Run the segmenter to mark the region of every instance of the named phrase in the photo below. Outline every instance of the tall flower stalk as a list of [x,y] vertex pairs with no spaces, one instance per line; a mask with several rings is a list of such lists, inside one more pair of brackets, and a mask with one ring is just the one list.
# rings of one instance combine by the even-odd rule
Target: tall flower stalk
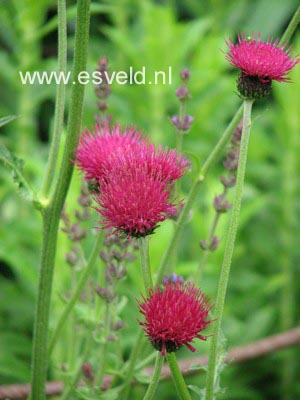
[[[57,160],[64,123],[65,96],[66,88],[64,84],[57,86],[55,106],[54,124],[53,131],[52,141],[48,160],[48,164],[46,169],[45,178],[41,192],[41,197],[47,199],[50,189],[51,189],[57,165]],[[59,73],[66,73],[67,67],[67,34],[66,11],[66,7],[65,0],[58,0],[57,4],[58,6],[58,69]]]
[[230,40],[226,43],[229,51],[226,55],[227,60],[235,67],[240,69],[240,74],[237,80],[237,88],[240,94],[244,99],[243,129],[242,133],[236,188],[222,266],[219,281],[216,304],[216,324],[215,333],[211,343],[209,357],[208,370],[206,384],[206,400],[213,400],[218,389],[217,384],[220,333],[226,293],[233,253],[239,218],[242,196],[247,156],[247,152],[251,123],[251,113],[253,101],[266,96],[270,93],[273,80],[280,82],[289,82],[288,73],[295,65],[299,63],[299,56],[292,57],[285,45],[280,47],[279,40],[272,41],[269,39],[265,42],[261,41],[260,34],[248,38],[244,35],[239,35],[237,45]]
[[218,356],[221,326],[225,299],[231,264],[239,219],[244,181],[246,166],[247,154],[251,123],[251,112],[253,100],[244,100],[243,129],[240,150],[239,165],[237,173],[237,179],[235,195],[231,216],[227,239],[222,267],[219,281],[217,298],[215,308],[216,325],[210,347],[209,360],[206,387],[206,400],[213,400],[215,396],[216,373],[218,361]]
[[153,399],[154,396],[156,391],[159,380],[162,367],[164,358],[162,356],[159,352],[157,352],[153,375],[153,376],[149,385],[146,393],[143,399],[144,400],[149,400]]
[[[73,168],[73,164],[69,162],[74,156],[74,151],[77,145],[80,130],[83,106],[84,86],[77,82],[72,87],[66,139],[58,180],[55,186],[53,195],[44,207],[43,212],[43,235],[39,279],[38,294],[35,318],[33,343],[32,364],[32,381],[31,396],[32,400],[43,400],[45,397],[45,383],[48,365],[48,330],[51,295],[58,229],[60,217],[71,179]],[[87,52],[89,32],[89,20],[90,0],[78,0],[77,11],[77,19],[75,39],[73,74],[76,81],[79,72],[86,69]],[[60,25],[64,22],[60,20]]]

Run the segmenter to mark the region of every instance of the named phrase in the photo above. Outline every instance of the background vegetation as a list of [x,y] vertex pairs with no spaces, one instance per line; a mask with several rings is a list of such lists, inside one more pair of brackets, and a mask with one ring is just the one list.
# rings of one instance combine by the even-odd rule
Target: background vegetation
[[[138,69],[145,65],[148,70],[165,70],[172,65],[173,85],[111,85],[112,93],[109,99],[109,113],[123,125],[134,124],[148,133],[154,142],[175,146],[175,132],[168,118],[179,110],[175,92],[179,84],[179,72],[186,66],[191,72],[189,87],[192,95],[187,112],[196,118],[191,130],[184,138],[184,151],[196,153],[200,160],[204,160],[241,103],[235,92],[236,74],[224,59],[224,39],[236,36],[236,32],[261,32],[262,38],[280,37],[299,3],[295,0],[270,0],[189,1],[112,0],[92,3],[88,71],[96,69],[99,56],[108,56],[111,71]],[[300,167],[300,99],[299,92],[300,72],[297,66],[291,75],[294,84],[274,84],[272,96],[255,104],[244,200],[224,318],[224,335],[229,347],[244,344],[299,325],[300,191],[299,177]],[[52,0],[1,0],[0,5],[0,117],[14,114],[19,117],[0,129],[1,142],[25,162],[25,172],[35,187],[40,188],[43,179],[52,127],[56,85],[21,85],[18,71],[55,70],[57,66],[56,3]],[[41,237],[41,217],[20,191],[18,196],[10,172],[0,165],[0,384],[29,382],[32,329],[37,282],[37,269]],[[241,365],[225,367],[220,385],[226,388],[223,399],[300,399],[300,353],[298,347]],[[181,242],[176,272],[186,277],[196,268],[202,255],[198,242],[206,237],[213,214],[212,198],[222,190],[218,177],[223,170],[221,161],[209,174]],[[137,261],[129,265],[127,276],[119,286],[123,306],[121,314],[125,327],[118,333],[125,359],[135,339],[137,310],[132,292],[136,297],[142,287]],[[60,233],[56,264],[52,311],[52,326],[57,319],[72,285],[71,276],[81,271],[71,271],[64,258],[71,246],[64,233]],[[229,218],[225,214],[218,229],[222,244],[210,257],[202,278],[201,288],[214,300]],[[63,365],[72,352],[75,361],[81,350],[77,342],[70,348],[70,333],[66,328],[54,353],[49,379],[61,379],[67,377]],[[155,271],[172,229],[172,221],[166,221],[151,239],[152,266]],[[92,126],[97,109],[93,85],[86,86],[83,128]],[[67,209],[71,216],[76,207],[81,185],[81,175],[75,172],[67,201]],[[68,1],[68,38],[70,70],[74,35],[75,1]],[[78,304],[72,318],[83,324],[88,322],[88,306],[83,302]],[[159,399],[174,399],[174,389],[165,382],[159,390]],[[88,359],[96,367],[99,348],[96,342]],[[81,244],[88,256],[93,239],[92,233]],[[102,280],[101,261],[91,280],[95,284]],[[299,53],[300,37],[298,32],[293,39],[293,50]],[[200,354],[207,354],[208,343],[197,343]],[[188,379],[188,383],[201,385],[202,375]],[[97,217],[94,213],[87,225],[92,229],[96,224]],[[143,388],[136,387],[134,398],[140,399]],[[186,192],[191,179],[188,175],[182,185]],[[191,356],[187,351],[181,350],[181,357]],[[117,365],[111,356],[111,368]]]

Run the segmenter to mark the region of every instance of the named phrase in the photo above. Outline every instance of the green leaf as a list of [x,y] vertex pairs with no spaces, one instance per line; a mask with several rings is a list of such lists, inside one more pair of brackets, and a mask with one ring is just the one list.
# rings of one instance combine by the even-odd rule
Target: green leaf
[[0,118],[0,128],[10,122],[17,118],[15,115],[11,115],[9,116],[5,116],[7,117]]
[[23,160],[17,157],[7,149],[4,145],[0,145],[0,160],[2,160],[5,166],[11,169],[14,182],[16,183],[19,190],[23,198],[27,200],[32,201],[36,199],[34,192],[29,183],[26,179],[23,174],[23,170],[24,162]]

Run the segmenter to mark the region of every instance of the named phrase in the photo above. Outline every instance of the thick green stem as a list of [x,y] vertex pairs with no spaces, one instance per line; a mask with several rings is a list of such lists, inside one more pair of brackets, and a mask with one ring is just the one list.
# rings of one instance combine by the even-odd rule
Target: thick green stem
[[85,269],[82,273],[78,282],[76,288],[71,297],[68,303],[67,303],[55,328],[49,345],[49,357],[50,357],[63,327],[66,322],[69,315],[76,303],[79,297],[83,290],[87,280],[90,275],[99,254],[100,247],[102,243],[103,237],[103,229],[97,236],[91,255]]
[[161,262],[158,273],[156,282],[160,283],[163,277],[168,266],[169,260],[170,260],[182,229],[188,217],[189,212],[194,202],[197,197],[201,184],[204,180],[207,173],[210,168],[217,160],[224,149],[225,145],[235,129],[237,125],[241,120],[243,111],[242,105],[238,110],[230,123],[220,139],[207,159],[204,164],[200,175],[195,181],[188,196],[187,201],[180,215],[178,220],[172,237],[166,249]]
[[159,381],[161,371],[163,363],[164,358],[161,356],[160,352],[157,352],[156,359],[153,376],[143,400],[151,400],[153,397],[156,391]]
[[294,15],[283,35],[279,43],[279,45],[286,45],[289,41],[297,28],[300,22],[300,6],[299,6]]
[[240,149],[239,164],[237,174],[237,181],[235,194],[228,233],[221,272],[220,275],[217,296],[215,309],[216,325],[215,331],[211,343],[209,357],[208,369],[206,385],[206,400],[213,400],[215,397],[215,385],[217,372],[219,339],[222,321],[223,311],[232,258],[238,225],[244,181],[246,165],[248,144],[251,125],[251,112],[253,101],[251,100],[244,100],[244,106],[243,129]]
[[153,284],[151,271],[149,255],[149,240],[148,236],[144,236],[146,237],[142,237],[138,240],[140,252],[141,269],[143,280],[146,296],[148,293],[149,289],[153,289]]
[[191,398],[186,385],[183,377],[177,362],[175,354],[173,352],[171,353],[167,353],[166,357],[169,365],[170,370],[172,374],[173,381],[180,399],[183,400],[191,400]]
[[[74,151],[78,142],[80,130],[83,106],[84,86],[77,83],[72,86],[67,133],[66,140],[62,162],[58,180],[53,196],[43,213],[43,233],[41,261],[39,275],[39,282],[34,331],[32,361],[32,389],[31,396],[32,400],[41,400],[45,399],[45,383],[48,365],[48,332],[50,305],[54,266],[56,250],[57,234],[61,212],[68,190],[73,170],[73,165],[70,161],[74,155]],[[89,31],[89,0],[78,0],[76,33],[75,37],[74,66],[73,70],[75,81],[79,72],[86,69],[86,65]]]
[[[64,120],[65,93],[66,89],[65,85],[62,83],[57,86],[55,107],[55,111],[53,133],[51,145],[45,178],[41,192],[42,198],[47,198],[49,194],[55,173],[60,142],[62,130],[63,130]],[[67,36],[66,9],[65,0],[58,0],[58,73],[66,73],[67,67]]]

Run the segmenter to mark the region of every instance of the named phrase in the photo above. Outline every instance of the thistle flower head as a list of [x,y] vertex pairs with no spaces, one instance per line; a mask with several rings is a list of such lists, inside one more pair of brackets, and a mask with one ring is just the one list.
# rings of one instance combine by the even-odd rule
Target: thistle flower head
[[246,75],[257,77],[263,81],[265,80],[288,81],[289,79],[286,74],[299,62],[299,58],[293,58],[289,55],[289,51],[283,46],[278,46],[280,40],[276,39],[273,43],[269,38],[266,42],[260,41],[260,34],[256,37],[248,38],[244,35],[239,35],[237,45],[233,44],[232,40],[226,41],[229,51],[226,56],[227,60],[234,66],[240,69]]
[[[179,154],[176,150],[165,148],[158,146],[158,148],[153,144],[149,144],[145,142],[140,142],[138,147],[136,146],[132,146],[124,151],[120,148],[111,155],[111,162],[114,170],[134,170],[141,167],[145,173],[157,180],[168,182],[172,182],[178,179],[188,171],[190,166],[190,161],[183,156]],[[108,170],[106,174],[110,174]]]
[[95,180],[97,183],[103,176],[105,171],[109,171],[113,166],[114,162],[113,161],[112,155],[117,151],[125,152],[131,149],[135,149],[145,143],[146,139],[142,137],[141,133],[131,126],[123,131],[117,122],[115,126],[110,127],[108,123],[101,125],[96,125],[92,131],[86,130],[82,135],[76,153],[76,160],[75,162],[78,168],[85,173],[85,180]]
[[139,309],[140,313],[144,315],[146,322],[139,322],[154,347],[164,355],[168,352],[174,352],[184,345],[194,352],[195,348],[191,344],[195,338],[206,340],[206,337],[199,333],[208,326],[211,321],[207,319],[209,311],[211,307],[208,303],[202,291],[190,283],[184,283],[179,282],[175,283],[166,283],[163,289],[158,288],[154,291],[150,290],[147,298],[143,297],[143,301],[138,301]]
[[129,236],[143,236],[152,233],[159,223],[176,212],[175,204],[171,200],[174,181],[188,171],[191,162],[175,151],[160,147],[156,148],[154,144],[149,143],[148,139],[133,128],[127,129],[123,133],[118,123],[114,129],[106,124],[102,126],[98,126],[93,134],[88,131],[84,133],[78,146],[76,164],[85,174],[85,179],[92,180],[100,191],[99,195],[94,195],[99,207],[94,208],[104,217],[102,221],[104,228],[112,228],[116,232],[125,232]]
[[265,42],[261,41],[259,33],[256,38],[253,34],[249,39],[244,35],[239,35],[237,44],[234,44],[231,39],[226,42],[229,51],[226,55],[227,60],[234,66],[241,70],[241,75],[238,81],[238,88],[241,94],[247,98],[259,98],[269,94],[271,88],[271,84],[273,80],[281,82],[285,82],[289,81],[287,74],[299,61],[299,57],[291,57],[289,50],[283,46],[279,46],[279,40],[272,41],[270,38]]
[[104,179],[100,180],[101,194],[94,198],[100,207],[95,208],[103,217],[103,224],[104,228],[113,228],[115,231],[124,232],[129,236],[139,237],[153,233],[158,224],[176,212],[175,204],[170,201],[171,195],[172,184],[168,184],[162,176],[149,173],[147,164],[134,164],[127,168],[119,162],[118,157],[113,160],[119,165],[111,173],[108,180]]

